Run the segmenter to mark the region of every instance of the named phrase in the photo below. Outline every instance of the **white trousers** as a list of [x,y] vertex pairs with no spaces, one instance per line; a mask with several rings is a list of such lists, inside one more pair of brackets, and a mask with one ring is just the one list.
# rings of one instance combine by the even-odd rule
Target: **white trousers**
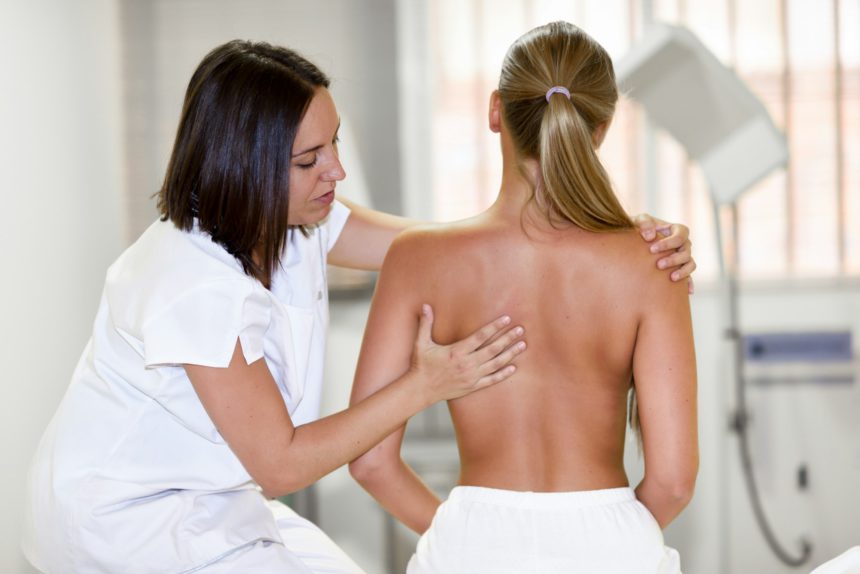
[[811,574],[860,574],[860,546],[856,546],[851,548],[839,556],[821,565],[811,572]]
[[257,542],[240,548],[216,562],[196,571],[200,574],[267,574],[271,573],[288,574],[365,574],[321,529],[286,506],[276,501],[269,501],[269,506],[273,513],[284,544],[265,542]]
[[518,492],[478,487],[454,487],[448,499],[439,508],[428,531],[421,538],[407,568],[407,574],[639,574],[680,574],[680,561],[677,551],[665,546],[660,528],[652,515],[636,498],[631,488],[621,488],[592,491],[553,493]]

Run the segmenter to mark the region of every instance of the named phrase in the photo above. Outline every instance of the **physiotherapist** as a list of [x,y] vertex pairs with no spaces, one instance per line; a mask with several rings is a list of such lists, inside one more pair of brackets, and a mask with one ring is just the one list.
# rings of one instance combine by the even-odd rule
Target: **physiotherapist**
[[[525,349],[523,330],[505,316],[451,346],[438,346],[431,340],[432,310],[425,307],[409,371],[360,403],[319,420],[328,311],[326,264],[378,270],[394,236],[416,222],[337,201],[336,183],[346,177],[337,155],[338,114],[328,89],[329,79],[314,65],[290,49],[236,40],[213,49],[192,75],[158,204],[161,216],[109,268],[92,333],[67,390],[36,451],[28,479],[22,551],[35,568],[47,573],[358,573],[362,571],[321,530],[273,498],[302,489],[368,450],[417,412],[438,401],[455,398],[502,381],[514,372],[513,358]],[[643,215],[640,228],[647,241],[667,234],[651,246],[668,252],[665,261],[675,280],[685,280],[694,268],[685,226],[669,226]]]

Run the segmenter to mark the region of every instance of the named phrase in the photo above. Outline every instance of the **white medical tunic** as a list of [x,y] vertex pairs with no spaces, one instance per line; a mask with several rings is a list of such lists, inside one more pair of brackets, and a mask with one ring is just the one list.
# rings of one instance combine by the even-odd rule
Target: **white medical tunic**
[[36,452],[29,478],[23,549],[30,562],[45,572],[177,573],[193,571],[259,541],[281,542],[275,521],[256,485],[218,432],[195,393],[182,364],[228,367],[238,337],[248,363],[264,357],[296,426],[319,417],[328,311],[326,258],[348,218],[349,210],[336,201],[328,218],[305,235],[292,229],[285,255],[269,289],[244,273],[240,263],[205,233],[180,231],[170,222],[157,221],[110,267],[90,340],[75,371],[69,387]]

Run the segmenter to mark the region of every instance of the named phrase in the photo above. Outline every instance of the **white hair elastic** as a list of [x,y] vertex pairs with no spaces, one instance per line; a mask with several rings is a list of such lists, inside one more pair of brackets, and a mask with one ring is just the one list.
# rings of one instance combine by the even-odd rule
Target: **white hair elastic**
[[549,102],[552,95],[558,93],[565,95],[570,100],[570,93],[568,89],[562,86],[554,86],[549,89],[546,93],[546,101]]

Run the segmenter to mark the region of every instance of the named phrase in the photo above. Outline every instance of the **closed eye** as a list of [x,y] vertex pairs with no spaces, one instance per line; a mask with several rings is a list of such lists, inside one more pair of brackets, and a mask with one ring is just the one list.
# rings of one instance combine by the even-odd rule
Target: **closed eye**
[[317,163],[318,156],[315,154],[312,161],[308,162],[300,163],[296,163],[295,165],[300,168],[303,169],[309,169],[315,166]]

